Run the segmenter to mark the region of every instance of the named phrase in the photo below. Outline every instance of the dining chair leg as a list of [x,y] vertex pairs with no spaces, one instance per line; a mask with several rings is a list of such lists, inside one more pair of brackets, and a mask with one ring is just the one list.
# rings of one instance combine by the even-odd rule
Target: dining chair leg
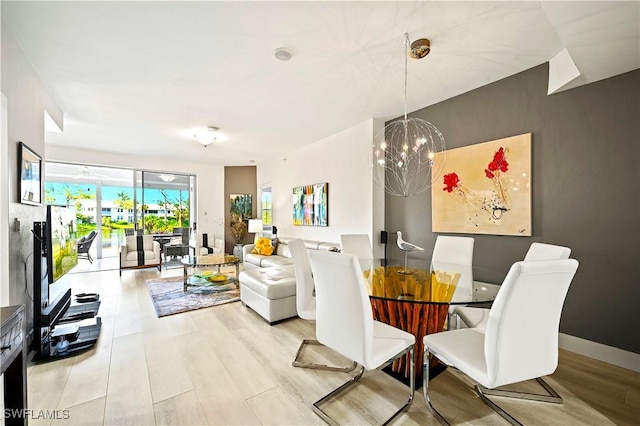
[[360,371],[353,377],[342,385],[323,397],[317,401],[313,403],[313,411],[318,415],[328,424],[337,426],[339,423],[320,408],[319,406],[339,393],[358,382],[362,376],[364,372],[364,366],[360,366]]
[[293,362],[292,363],[293,367],[314,369],[331,371],[346,372],[351,372],[357,367],[357,363],[353,361],[352,365],[344,367],[337,366],[333,366],[322,364],[312,363],[300,361],[299,358],[303,350],[306,345],[323,345],[315,339],[304,339],[301,343],[298,349]]
[[562,397],[545,381],[539,377],[535,379],[545,390],[547,394],[526,393],[526,392],[513,391],[498,389],[489,389],[481,385],[476,385],[478,392],[487,395],[530,400],[542,402],[562,404],[563,402]]
[[[388,420],[383,423],[383,426],[386,426],[400,414],[405,411],[408,410],[411,405],[412,404],[415,392],[415,376],[414,349],[414,345],[409,349],[410,367],[409,377],[410,381],[410,386],[409,384],[410,392],[409,397],[406,403],[395,412]],[[391,361],[382,366],[378,368],[379,370],[386,367],[392,360]],[[406,352],[405,350],[402,354],[398,355],[395,359],[396,359]]]
[[522,425],[520,422],[499,406],[495,402],[488,398],[489,395],[493,396],[520,399],[551,403],[562,404],[563,401],[561,396],[546,382],[541,378],[536,378],[536,380],[545,390],[548,394],[538,394],[515,391],[496,389],[489,389],[479,384],[475,385],[476,392],[484,403],[490,407],[511,424],[515,426]]
[[[313,411],[323,419],[328,424],[334,426],[340,425],[337,421],[320,408],[320,405],[339,394],[358,382],[364,373],[364,366],[360,366],[361,368],[359,372],[353,377],[342,385],[320,399],[313,404]],[[401,407],[390,417],[383,423],[383,426],[387,425],[399,415],[410,407],[413,401],[415,391],[414,372],[414,347],[413,345],[395,356],[376,369],[381,370],[395,360],[404,355],[408,352],[410,355],[410,392],[409,397],[405,404]]]
[[431,356],[432,356],[427,346],[424,347],[423,364],[423,393],[425,401],[430,411],[442,425],[449,426],[450,424],[440,413],[433,405],[430,398],[429,393],[429,368]]
[[453,313],[448,313],[447,316],[447,329],[448,331],[453,330],[460,328],[460,320],[457,314]]
[[[478,384],[475,385],[475,389],[481,400],[498,414],[514,426],[522,426],[522,424],[488,397],[489,395],[494,396],[530,400],[542,402],[555,403],[562,404],[562,397],[546,382],[541,378],[536,378],[536,381],[547,391],[547,395],[497,389],[490,389]],[[442,425],[451,425],[432,404],[429,394],[429,362],[432,355],[426,346],[424,349],[423,374],[423,392],[425,401],[430,411]]]

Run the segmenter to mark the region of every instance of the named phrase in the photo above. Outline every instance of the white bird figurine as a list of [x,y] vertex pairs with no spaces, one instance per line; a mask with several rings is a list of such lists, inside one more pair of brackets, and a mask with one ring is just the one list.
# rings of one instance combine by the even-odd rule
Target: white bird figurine
[[397,244],[400,249],[405,252],[405,262],[404,269],[399,271],[400,273],[405,274],[412,274],[412,271],[409,270],[407,265],[408,261],[408,252],[418,251],[425,252],[424,248],[418,246],[407,242],[402,239],[402,235],[401,231],[397,231]]
[[397,244],[400,249],[406,252],[420,251],[424,253],[425,249],[416,245],[407,242],[402,239],[402,235],[401,231],[397,231]]

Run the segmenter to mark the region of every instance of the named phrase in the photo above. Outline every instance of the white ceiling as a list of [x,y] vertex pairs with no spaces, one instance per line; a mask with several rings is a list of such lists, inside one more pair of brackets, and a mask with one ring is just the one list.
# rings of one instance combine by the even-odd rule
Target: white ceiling
[[[38,2],[1,2],[2,21],[22,46],[33,66],[65,113],[64,133],[47,133],[46,143],[137,155],[156,156],[231,165],[259,163],[331,135],[372,117],[386,119],[404,114],[404,32],[413,39],[431,38],[432,51],[425,59],[409,61],[408,110],[414,111],[547,62],[566,47],[582,75],[565,88],[596,81],[640,68],[640,2],[626,2],[383,2],[183,2],[179,1],[151,2]],[[227,139],[203,149],[185,130],[211,125],[219,127]],[[287,46],[294,54],[287,63],[273,59],[274,49]]]

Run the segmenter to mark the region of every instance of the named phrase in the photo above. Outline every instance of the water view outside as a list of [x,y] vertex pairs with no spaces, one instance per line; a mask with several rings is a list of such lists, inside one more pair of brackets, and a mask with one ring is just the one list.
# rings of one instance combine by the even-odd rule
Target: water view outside
[[[174,227],[189,227],[189,191],[173,189],[154,189],[144,188],[144,204],[139,201],[136,206],[138,213],[138,228],[142,229],[144,223],[144,233],[156,233],[171,232]],[[102,236],[102,257],[118,257],[119,247],[124,243],[125,229],[131,229],[135,228],[134,219],[133,187],[125,187],[102,185],[102,226],[100,231]],[[45,182],[45,199],[47,204],[67,206],[75,206],[77,218],[78,238],[88,234],[97,228],[96,221],[97,214],[96,191],[96,185],[91,183],[75,183]],[[136,199],[142,201],[142,189],[137,189]],[[96,251],[92,246],[91,251]]]

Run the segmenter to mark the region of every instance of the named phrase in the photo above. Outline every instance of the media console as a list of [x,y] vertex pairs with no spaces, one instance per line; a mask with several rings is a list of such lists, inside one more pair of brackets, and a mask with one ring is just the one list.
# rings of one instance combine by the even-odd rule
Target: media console
[[98,340],[101,328],[101,318],[97,316],[100,305],[100,299],[98,294],[78,294],[72,303],[72,289],[68,289],[54,299],[50,301],[49,282],[49,273],[47,263],[46,222],[34,222],[34,325],[34,336],[32,348],[35,352],[34,361],[47,361],[67,357],[88,349],[94,346]]

